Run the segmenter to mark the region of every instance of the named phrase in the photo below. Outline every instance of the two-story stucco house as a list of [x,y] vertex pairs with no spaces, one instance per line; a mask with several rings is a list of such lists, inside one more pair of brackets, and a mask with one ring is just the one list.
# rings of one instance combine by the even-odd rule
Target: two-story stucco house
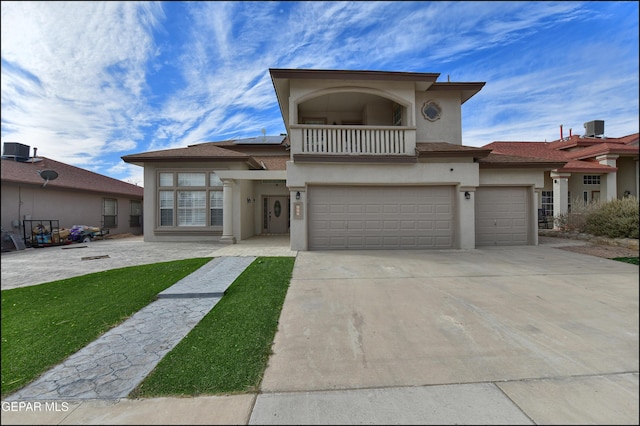
[[465,146],[462,133],[462,105],[483,88],[485,82],[438,82],[439,73],[289,69],[269,69],[286,129],[286,135],[199,144],[182,148],[127,155],[122,160],[144,167],[144,235],[146,241],[189,241],[217,239],[231,243],[260,234],[289,234],[291,250],[356,249],[468,249],[488,245],[537,245],[537,215],[539,192],[544,186],[545,172],[562,167],[567,161],[491,153],[491,149]]

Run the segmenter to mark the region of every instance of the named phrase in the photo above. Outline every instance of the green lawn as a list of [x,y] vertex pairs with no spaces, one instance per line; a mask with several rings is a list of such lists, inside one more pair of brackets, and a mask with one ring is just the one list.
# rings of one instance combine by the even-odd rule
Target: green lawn
[[212,258],[197,258],[116,269],[38,285],[2,291],[1,312],[1,392],[3,397],[32,381],[44,372],[80,349],[154,300],[157,294],[209,262]]
[[[2,291],[2,397],[14,392],[156,299],[157,294],[207,263],[212,258],[198,258],[117,269],[34,286]],[[259,257],[234,282],[221,300],[185,338],[160,363],[131,396],[138,397],[232,393],[255,391],[258,387],[268,360],[280,313],[288,287],[295,258]]]
[[257,390],[268,361],[281,310],[290,280],[295,258],[275,257],[262,257],[257,259],[236,279],[222,299],[216,305],[176,347],[163,358],[152,373],[131,393],[130,397],[144,397],[252,392]]

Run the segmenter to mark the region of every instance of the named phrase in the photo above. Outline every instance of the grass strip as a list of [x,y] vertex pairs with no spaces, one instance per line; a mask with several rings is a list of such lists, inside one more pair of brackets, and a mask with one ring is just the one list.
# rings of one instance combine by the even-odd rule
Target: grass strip
[[209,262],[212,258],[196,258],[138,266],[125,267],[47,283],[2,291],[1,310],[1,392],[3,397],[19,389],[91,342],[101,335],[156,299],[157,294]]
[[632,264],[637,265],[639,265],[640,263],[640,258],[638,257],[616,257],[618,258],[613,258],[613,260]]
[[295,259],[291,257],[259,257],[233,282],[222,298],[214,307],[178,345],[164,357],[147,378],[131,393],[128,397],[191,396],[206,394],[239,393],[257,391],[267,364],[285,296],[288,288]]

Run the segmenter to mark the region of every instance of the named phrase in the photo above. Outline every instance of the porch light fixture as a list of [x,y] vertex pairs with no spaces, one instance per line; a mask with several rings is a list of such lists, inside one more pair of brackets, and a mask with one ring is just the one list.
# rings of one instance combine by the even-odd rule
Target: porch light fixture
[[247,197],[247,203],[251,203],[251,198],[249,197]]
[[471,195],[469,191],[465,191],[464,195],[465,199],[469,200],[471,197]]
[[297,191],[295,196],[296,200],[300,200],[301,196],[300,192],[298,191]]

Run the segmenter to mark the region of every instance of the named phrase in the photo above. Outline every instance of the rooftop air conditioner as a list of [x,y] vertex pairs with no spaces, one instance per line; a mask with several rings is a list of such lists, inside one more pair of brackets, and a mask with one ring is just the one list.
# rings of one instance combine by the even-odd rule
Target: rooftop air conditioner
[[585,136],[592,137],[604,135],[604,120],[594,120],[589,122],[584,123],[585,132]]
[[3,157],[14,158],[18,161],[25,161],[29,159],[30,155],[30,146],[19,143],[13,142],[5,142],[3,146]]

